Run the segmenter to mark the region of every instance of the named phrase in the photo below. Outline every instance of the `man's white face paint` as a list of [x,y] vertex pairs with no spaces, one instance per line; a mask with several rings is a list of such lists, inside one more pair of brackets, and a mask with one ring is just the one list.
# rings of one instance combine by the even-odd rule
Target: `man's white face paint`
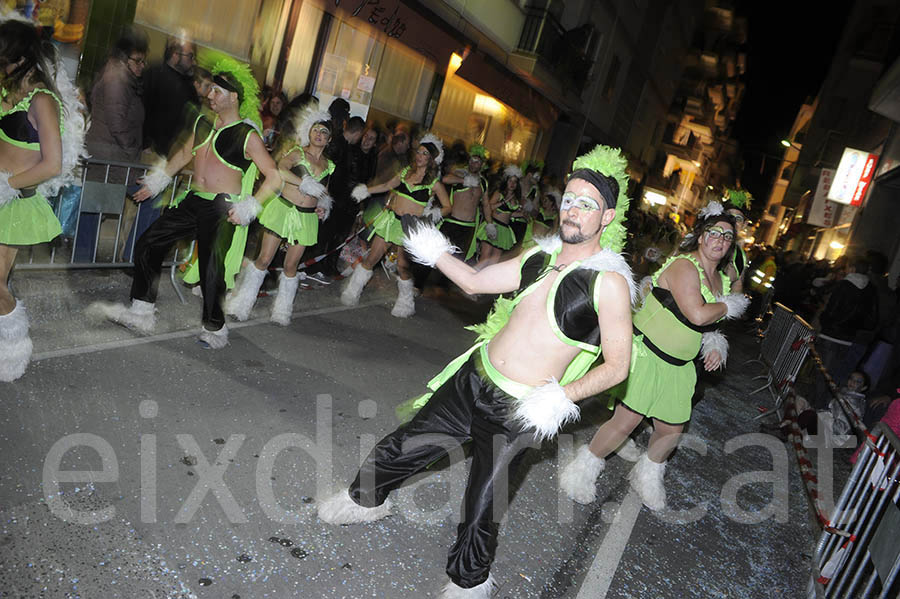
[[572,208],[576,208],[580,211],[586,212],[596,210],[600,210],[604,207],[592,197],[585,195],[577,195],[573,192],[568,191],[562,194],[560,209],[561,212]]

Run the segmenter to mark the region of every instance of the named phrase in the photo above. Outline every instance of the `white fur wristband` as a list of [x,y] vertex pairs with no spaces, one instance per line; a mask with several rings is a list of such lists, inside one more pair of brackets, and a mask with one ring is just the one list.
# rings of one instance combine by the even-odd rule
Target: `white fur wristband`
[[327,191],[324,185],[323,185],[313,177],[309,175],[303,177],[299,186],[299,191],[304,194],[313,197],[318,198],[324,195],[327,195]]
[[261,209],[261,206],[255,197],[251,195],[239,202],[233,204],[232,210],[234,215],[238,220],[241,226],[245,226],[254,220]]
[[368,189],[365,184],[361,183],[355,186],[351,192],[351,197],[358,203],[364,200],[370,196]]
[[324,213],[322,219],[323,221],[328,219],[331,213],[332,208],[333,204],[333,200],[331,196],[326,193],[326,194],[318,197],[317,206],[318,209],[322,209]]
[[747,308],[751,300],[746,296],[742,294],[733,293],[726,296],[720,296],[716,298],[718,302],[722,302],[726,305],[727,311],[725,317],[728,319],[736,319],[741,317]]
[[466,188],[475,188],[480,187],[480,180],[478,176],[471,174],[466,174],[463,181],[463,186]]
[[564,391],[555,378],[551,378],[547,384],[535,388],[523,397],[515,401],[511,417],[513,422],[518,424],[525,428],[533,428],[535,438],[539,441],[549,439],[556,435],[561,427],[570,422],[578,421],[580,414],[580,408],[566,396]]
[[20,197],[20,191],[17,189],[10,186],[8,180],[11,175],[8,173],[0,171],[0,206],[1,206],[14,199]]
[[436,224],[440,222],[443,218],[440,207],[439,205],[432,204],[423,209],[423,216],[429,219]]
[[142,183],[150,192],[152,197],[157,195],[167,188],[172,181],[172,177],[165,172],[166,162],[157,162],[143,178]]
[[718,352],[721,358],[719,368],[724,368],[727,361],[729,344],[725,335],[718,331],[710,331],[702,334],[701,341],[701,357],[705,359],[710,353],[714,351]]
[[489,239],[494,240],[497,238],[497,229],[496,224],[492,223],[487,223],[485,230],[486,234]]
[[434,267],[437,261],[443,253],[452,254],[459,251],[434,225],[421,223],[411,227],[404,239],[404,247],[414,261],[427,266]]

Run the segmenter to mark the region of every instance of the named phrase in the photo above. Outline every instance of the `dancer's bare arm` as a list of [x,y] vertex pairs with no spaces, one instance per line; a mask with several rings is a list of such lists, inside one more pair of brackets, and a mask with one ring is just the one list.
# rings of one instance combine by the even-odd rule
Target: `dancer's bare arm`
[[512,291],[518,288],[521,277],[521,266],[518,258],[508,260],[486,267],[479,271],[470,266],[461,260],[445,252],[440,257],[435,266],[465,292],[469,294],[494,293],[502,293]]
[[674,261],[663,274],[665,284],[672,293],[678,307],[691,323],[698,326],[702,326],[716,322],[726,314],[727,308],[724,303],[706,303],[700,291],[700,279],[696,267],[688,259],[680,259]]

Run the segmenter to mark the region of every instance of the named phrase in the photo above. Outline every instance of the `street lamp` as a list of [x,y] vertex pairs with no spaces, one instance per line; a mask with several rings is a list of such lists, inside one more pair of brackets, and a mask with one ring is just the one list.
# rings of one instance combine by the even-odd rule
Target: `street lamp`
[[786,139],[782,139],[780,143],[784,146],[784,147],[789,148],[793,147],[798,150],[802,148],[803,147],[790,141]]

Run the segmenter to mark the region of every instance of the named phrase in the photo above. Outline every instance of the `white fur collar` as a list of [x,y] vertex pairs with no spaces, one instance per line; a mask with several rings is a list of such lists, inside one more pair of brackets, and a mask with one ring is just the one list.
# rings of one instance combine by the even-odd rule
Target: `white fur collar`
[[[635,283],[631,269],[623,256],[607,248],[603,249],[581,262],[580,268],[595,270],[599,272],[615,272],[624,277],[628,285],[632,305],[636,302],[638,295],[638,289]],[[535,237],[534,240],[544,253],[551,254],[562,248],[562,242],[558,234],[553,236],[541,237]]]

